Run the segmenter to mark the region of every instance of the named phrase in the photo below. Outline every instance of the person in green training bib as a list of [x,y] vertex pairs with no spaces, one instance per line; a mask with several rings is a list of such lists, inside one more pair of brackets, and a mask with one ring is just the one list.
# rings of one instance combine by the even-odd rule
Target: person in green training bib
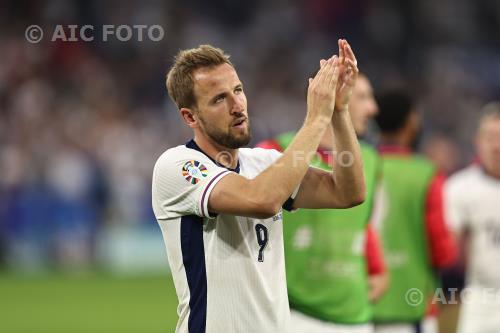
[[432,301],[437,285],[437,276],[435,271],[453,264],[456,256],[456,249],[453,237],[447,227],[444,219],[443,192],[444,176],[430,160],[411,152],[420,131],[420,117],[409,95],[402,90],[393,90],[378,96],[377,100],[380,110],[375,118],[380,130],[380,139],[379,152],[382,158],[383,188],[377,195],[377,210],[373,223],[379,233],[391,282],[388,290],[374,306],[375,333],[437,333],[436,306]]
[[[374,331],[371,322],[372,315],[370,302],[380,297],[387,285],[387,278],[377,237],[369,224],[373,203],[375,189],[379,174],[380,162],[376,150],[366,143],[360,141],[367,191],[365,201],[362,205],[345,210],[321,210],[303,209],[293,213],[284,212],[284,232],[287,284],[292,316],[292,332],[302,333],[306,332],[323,333],[353,332],[366,333]],[[369,80],[365,75],[359,75],[348,105],[354,128],[358,136],[363,136],[367,130],[368,122],[378,111]],[[329,144],[334,134],[331,129],[323,138],[313,163],[317,167],[330,170],[334,167],[342,167],[342,163],[350,163],[345,151],[334,155],[334,148]],[[281,134],[274,139],[258,143],[259,147],[284,151],[295,136],[295,132]]]

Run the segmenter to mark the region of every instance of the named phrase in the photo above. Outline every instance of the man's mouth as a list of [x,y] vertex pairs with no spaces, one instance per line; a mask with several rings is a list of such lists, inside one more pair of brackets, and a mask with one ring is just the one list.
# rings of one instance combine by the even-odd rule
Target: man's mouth
[[232,127],[243,127],[246,122],[246,118],[241,118],[239,119],[232,124]]

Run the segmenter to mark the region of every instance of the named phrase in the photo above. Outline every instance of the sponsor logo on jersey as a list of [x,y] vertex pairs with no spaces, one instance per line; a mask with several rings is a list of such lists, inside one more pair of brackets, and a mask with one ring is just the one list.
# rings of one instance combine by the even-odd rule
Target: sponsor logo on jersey
[[182,170],[182,174],[185,179],[192,184],[197,184],[200,180],[208,175],[208,171],[206,167],[201,163],[195,160],[191,160],[187,162],[183,166]]

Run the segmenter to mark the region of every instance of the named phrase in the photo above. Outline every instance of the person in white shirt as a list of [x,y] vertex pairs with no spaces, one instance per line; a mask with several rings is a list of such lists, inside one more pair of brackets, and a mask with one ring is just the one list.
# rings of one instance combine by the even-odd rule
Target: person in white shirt
[[465,231],[468,237],[466,288],[462,295],[462,304],[459,318],[458,333],[494,333],[499,332],[500,326],[500,178],[500,102],[487,104],[483,109],[476,136],[476,146],[479,162],[468,167],[452,176],[447,182],[445,189],[445,196],[447,218],[453,229],[460,238]]
[[[285,274],[281,208],[347,208],[363,202],[365,189],[359,145],[347,109],[348,102],[358,74],[357,62],[349,44],[344,40],[339,40],[339,55],[320,62],[320,70],[314,78],[309,79],[306,118],[294,141],[284,153],[260,149],[241,148],[249,143],[251,137],[246,98],[235,68],[221,49],[206,45],[179,52],[167,76],[168,93],[178,107],[182,120],[194,131],[194,138],[184,145],[169,149],[158,158],[153,173],[152,196],[154,213],[162,231],[179,303],[176,332],[218,333],[259,332],[279,333],[288,331],[289,313]],[[332,173],[308,166],[325,131],[331,122],[333,126],[336,150],[352,153],[352,163],[347,166],[340,166]]]

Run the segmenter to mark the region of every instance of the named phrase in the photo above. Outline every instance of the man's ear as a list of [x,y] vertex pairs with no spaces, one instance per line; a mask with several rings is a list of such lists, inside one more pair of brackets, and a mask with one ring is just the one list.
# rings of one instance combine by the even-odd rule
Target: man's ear
[[189,108],[182,108],[179,110],[182,118],[187,125],[191,128],[196,128],[199,126],[198,119],[195,115],[194,110]]

